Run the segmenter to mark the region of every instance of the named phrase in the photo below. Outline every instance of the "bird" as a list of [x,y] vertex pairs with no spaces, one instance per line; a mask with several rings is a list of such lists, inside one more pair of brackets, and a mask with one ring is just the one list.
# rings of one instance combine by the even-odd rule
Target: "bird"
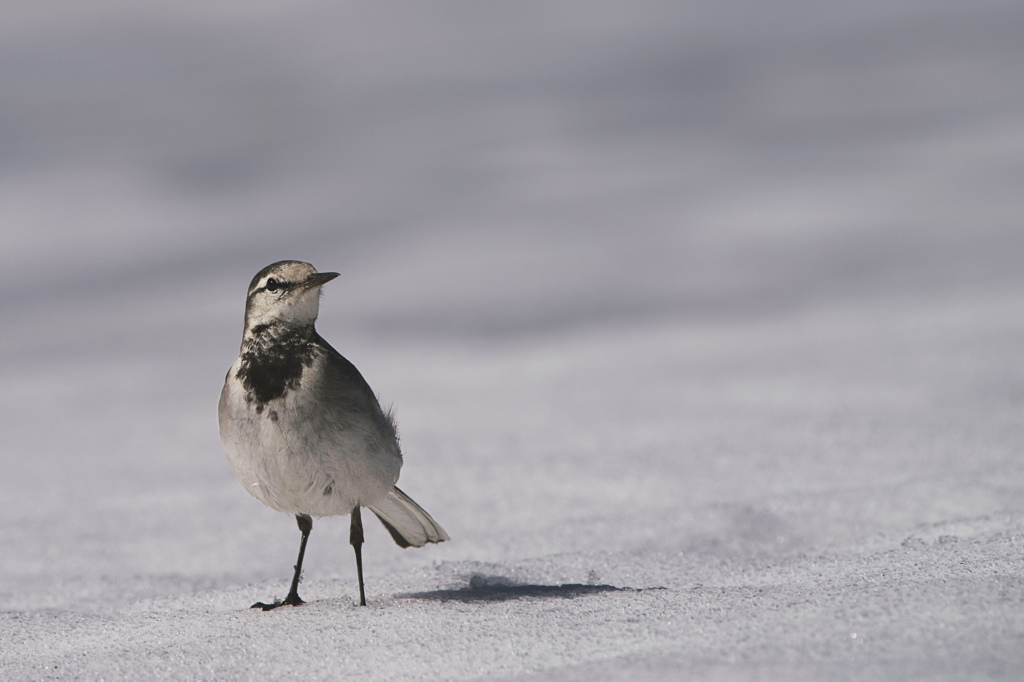
[[385,409],[357,368],[323,339],[315,329],[322,287],[339,275],[335,272],[318,272],[310,263],[285,259],[265,267],[253,277],[247,291],[243,335],[239,354],[228,371],[218,405],[219,434],[229,465],[248,493],[274,510],[294,515],[301,534],[300,547],[289,592],[285,599],[251,605],[266,611],[286,605],[297,606],[305,603],[298,595],[304,555],[314,517],[350,515],[350,541],[355,553],[361,607],[366,605],[362,563],[363,528],[360,509],[364,507],[375,513],[399,547],[418,547],[451,539],[444,529],[421,507],[396,486],[403,459],[392,408]]

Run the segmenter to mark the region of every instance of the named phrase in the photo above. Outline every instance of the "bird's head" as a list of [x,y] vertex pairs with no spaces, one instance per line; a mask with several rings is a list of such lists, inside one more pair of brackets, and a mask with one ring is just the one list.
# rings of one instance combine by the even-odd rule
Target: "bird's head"
[[335,272],[319,273],[311,264],[299,261],[280,261],[264,268],[254,276],[248,288],[245,316],[245,335],[260,326],[304,327],[312,325],[318,316],[320,287],[337,276]]

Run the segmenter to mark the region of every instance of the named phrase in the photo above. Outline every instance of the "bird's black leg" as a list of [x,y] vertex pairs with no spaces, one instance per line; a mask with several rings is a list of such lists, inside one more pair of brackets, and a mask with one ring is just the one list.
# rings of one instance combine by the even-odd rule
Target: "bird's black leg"
[[301,572],[304,554],[308,538],[312,528],[312,518],[305,514],[296,514],[297,524],[302,534],[297,562],[294,567],[295,571],[288,596],[283,601],[277,600],[270,604],[258,602],[250,608],[260,608],[266,611],[285,605],[296,606],[305,603],[298,595],[298,585],[301,579]]
[[361,547],[364,541],[363,528],[361,521],[361,516],[360,507],[357,505],[353,510],[351,514],[350,539],[350,543],[353,547],[355,552],[360,598],[360,606],[366,606],[362,564]]

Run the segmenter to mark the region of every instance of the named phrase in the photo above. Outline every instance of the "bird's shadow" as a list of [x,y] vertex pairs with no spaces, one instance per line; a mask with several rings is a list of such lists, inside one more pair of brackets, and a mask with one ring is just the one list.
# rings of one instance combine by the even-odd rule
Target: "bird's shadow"
[[399,598],[441,601],[482,602],[495,602],[531,598],[561,598],[570,599],[582,596],[607,592],[640,592],[649,589],[666,589],[661,587],[647,588],[620,587],[604,584],[570,584],[548,585],[519,583],[502,576],[491,576],[480,574],[472,574],[466,586],[459,588],[400,594],[395,596]]

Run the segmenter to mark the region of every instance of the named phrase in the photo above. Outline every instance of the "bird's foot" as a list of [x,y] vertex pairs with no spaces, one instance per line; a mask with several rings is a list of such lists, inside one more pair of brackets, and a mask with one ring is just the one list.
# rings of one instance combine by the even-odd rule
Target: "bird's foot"
[[261,602],[254,603],[250,608],[259,608],[265,611],[272,610],[285,605],[296,606],[306,603],[298,596],[297,592],[288,595],[284,600],[276,600],[272,603],[269,604]]

